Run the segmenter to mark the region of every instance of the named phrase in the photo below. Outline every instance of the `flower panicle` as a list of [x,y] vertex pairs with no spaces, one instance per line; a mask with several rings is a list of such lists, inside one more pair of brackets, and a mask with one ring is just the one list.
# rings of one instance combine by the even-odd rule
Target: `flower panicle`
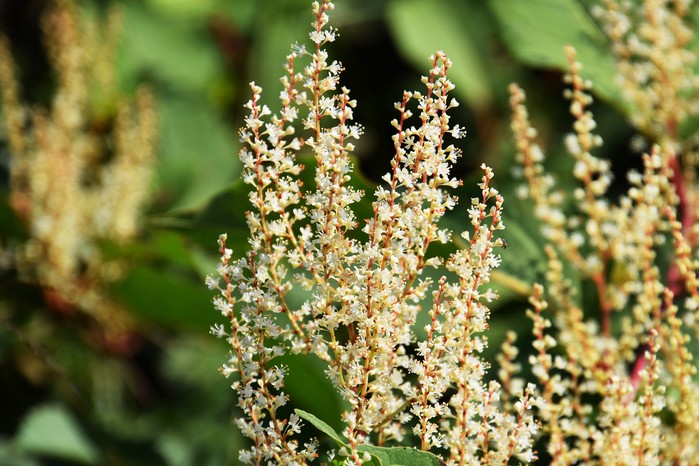
[[[627,172],[628,188],[612,201],[609,192],[612,180],[610,162],[592,155],[601,143],[590,107],[590,84],[583,76],[573,48],[565,47],[569,70],[564,77],[574,129],[565,139],[565,146],[574,163],[573,175],[579,184],[568,204],[561,202],[553,179],[544,168],[544,156],[530,124],[522,90],[514,84],[510,89],[513,128],[520,165],[516,171],[526,180],[521,192],[534,202],[533,214],[541,221],[549,267],[545,276],[546,296],[540,286],[535,287],[530,316],[534,323],[534,353],[528,358],[542,394],[536,411],[542,422],[543,440],[554,464],[587,463],[599,458],[633,458],[637,464],[681,464],[696,454],[697,430],[687,422],[696,416],[699,400],[689,348],[698,333],[696,322],[697,267],[689,258],[696,249],[696,158],[692,144],[677,131],[677,125],[696,112],[697,79],[690,63],[696,60],[695,53],[686,47],[693,32],[687,27],[688,3],[647,0],[636,2],[609,0],[596,12],[616,54],[622,93],[633,107],[630,122],[652,142],[641,156],[643,169]],[[584,303],[575,293],[594,288],[596,301]],[[503,374],[511,381],[512,366],[508,357],[503,358]],[[592,406],[588,400],[597,397],[600,405]]]
[[[337,36],[327,21],[332,2],[314,2],[310,49],[296,43],[287,58],[280,96],[281,111],[274,113],[262,102],[262,89],[252,82],[247,116],[240,132],[244,182],[250,187],[247,221],[250,232],[248,251],[238,259],[226,245],[226,235],[219,237],[220,260],[216,277],[207,278],[206,285],[217,293],[213,305],[229,322],[227,326],[213,325],[211,332],[231,344],[230,358],[220,371],[231,378],[244,416],[236,424],[254,445],[241,453],[240,460],[254,464],[272,458],[280,464],[304,464],[315,456],[315,447],[301,447],[293,437],[300,430],[300,420],[285,419],[280,413],[289,400],[283,389],[286,370],[274,359],[286,353],[313,354],[326,364],[328,378],[350,407],[343,413],[346,464],[362,464],[361,444],[387,445],[413,433],[424,450],[443,448],[452,459],[489,454],[495,463],[500,458],[533,458],[531,446],[536,429],[530,410],[535,394],[532,388],[514,389],[509,413],[501,413],[498,386],[483,381],[488,364],[481,359],[489,313],[487,304],[498,297],[490,287],[491,273],[500,263],[503,198],[492,185],[493,171],[483,164],[480,197],[473,199],[465,212],[471,228],[461,235],[464,247],[445,260],[428,253],[432,244],[452,241],[451,232],[440,225],[443,218],[459,201],[450,191],[461,184],[450,172],[462,152],[449,141],[463,137],[465,129],[451,123],[449,112],[459,104],[450,94],[454,87],[448,76],[452,61],[441,51],[430,57],[431,69],[422,79],[424,91],[406,92],[396,107],[400,115],[395,121],[394,156],[384,184],[376,188],[372,215],[361,230],[365,237],[349,233],[361,227],[351,207],[364,195],[349,184],[353,166],[350,154],[363,129],[352,121],[356,103],[340,82],[341,63],[330,59],[324,47]],[[432,293],[431,325],[426,342],[415,342],[414,326],[422,303]],[[300,150],[307,149],[314,174],[312,186],[301,183]],[[424,269],[442,267],[445,274],[437,284],[423,274]],[[296,286],[304,295],[303,303],[292,305],[288,293]],[[474,434],[482,437],[481,453],[469,449]],[[489,413],[476,430],[472,422],[484,411]],[[418,343],[418,355],[410,355],[410,347]],[[297,72],[303,59],[308,63]]]

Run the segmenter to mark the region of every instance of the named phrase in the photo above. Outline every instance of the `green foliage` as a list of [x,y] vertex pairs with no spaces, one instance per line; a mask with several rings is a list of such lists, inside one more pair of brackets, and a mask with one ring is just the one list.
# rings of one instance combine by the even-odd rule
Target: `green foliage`
[[227,188],[240,171],[238,160],[229,155],[236,152],[238,147],[225,121],[212,109],[191,98],[183,99],[174,98],[166,98],[162,104],[163,128],[161,135],[161,157],[157,174],[158,180],[156,188],[164,208],[170,211],[178,211],[200,209],[215,195]]
[[567,44],[575,47],[580,61],[585,64],[584,69],[585,76],[594,82],[595,92],[617,105],[622,106],[626,105],[614,83],[616,70],[608,41],[589,13],[578,0],[534,0],[528,1],[488,0],[499,26],[503,39],[516,57],[524,63],[538,67],[552,67],[563,71],[567,65],[566,59],[562,51],[562,46]]
[[57,405],[44,405],[35,408],[25,417],[19,430],[16,441],[17,446],[20,451],[73,461],[83,464],[95,464],[102,460],[101,456],[93,442],[83,432],[73,416],[64,407]]
[[[108,265],[99,273],[112,278],[101,301],[123,310],[124,320],[96,317],[56,298],[56,292],[37,282],[24,263],[16,263],[16,251],[32,236],[31,228],[11,205],[9,132],[3,119],[9,110],[0,103],[0,397],[0,464],[30,466],[61,464],[98,465],[106,464],[174,466],[235,464],[245,441],[229,423],[240,414],[227,381],[215,371],[224,361],[225,347],[206,335],[216,318],[203,279],[217,264],[216,237],[227,230],[229,245],[239,256],[247,247],[248,190],[240,181],[238,128],[244,115],[240,104],[249,98],[248,82],[253,76],[272,103],[281,89],[278,77],[290,44],[306,39],[309,20],[307,0],[111,0],[79,3],[91,18],[103,19],[105,6],[118,6],[123,17],[117,60],[117,97],[133,95],[138,85],[146,82],[154,92],[159,116],[158,161],[148,206],[141,214],[141,229],[132,243],[105,240],[97,246]],[[536,220],[529,214],[527,202],[516,200],[514,182],[509,173],[516,150],[510,140],[506,83],[517,80],[531,90],[529,105],[543,139],[551,148],[548,168],[557,175],[562,191],[574,188],[558,141],[571,125],[561,98],[560,73],[566,66],[563,44],[575,45],[584,76],[594,81],[594,94],[602,99],[594,111],[604,140],[603,155],[625,169],[635,164],[628,150],[630,127],[618,121],[632,112],[613,82],[616,71],[608,41],[589,12],[592,1],[564,0],[384,0],[378,1],[338,0],[333,24],[342,32],[332,52],[339,61],[364,63],[368,86],[347,82],[358,102],[357,118],[386,110],[385,127],[372,129],[359,143],[353,188],[371,193],[380,181],[364,174],[383,172],[392,154],[390,119],[398,113],[375,107],[384,99],[399,101],[405,86],[425,73],[426,56],[442,48],[455,64],[450,73],[462,105],[451,120],[468,129],[464,157],[455,174],[465,182],[458,195],[466,202],[480,163],[486,160],[497,172],[498,189],[506,196],[503,265],[492,279],[501,299],[491,305],[490,346],[484,353],[496,371],[495,354],[509,329],[525,334],[530,323],[522,313],[533,284],[543,279],[546,259]],[[50,101],[57,84],[48,64],[39,21],[45,2],[0,2],[0,35],[7,36],[21,80],[26,108]],[[321,435],[342,446],[342,401],[326,378],[321,363],[287,355],[278,361],[288,368],[287,390],[296,412]],[[407,447],[387,448],[362,446],[374,465],[439,465],[437,457]],[[110,152],[117,98],[97,96],[87,126]],[[464,230],[468,221],[462,208],[444,218],[442,225],[454,231]],[[368,218],[372,210],[370,195],[353,207],[358,218]],[[570,287],[580,290],[585,286],[573,271],[565,270]],[[464,244],[431,248],[430,254],[446,255]],[[421,313],[414,331],[423,336],[428,317]],[[312,173],[312,156],[303,161]],[[695,129],[697,121],[688,121],[687,131]],[[302,303],[302,293],[288,299]],[[694,8],[694,22],[699,21],[699,8]]]
[[[443,463],[433,454],[406,447],[378,447],[370,445],[361,445],[358,451],[371,454],[371,461],[363,463],[368,466],[438,466]],[[326,423],[317,417],[310,413],[296,408],[295,412],[303,419],[307,421],[320,431],[336,442],[339,447],[347,447],[346,441]]]
[[[475,39],[469,31],[477,25],[476,18],[469,11],[459,7],[459,2],[447,0],[410,0],[390,2],[387,11],[388,23],[401,51],[416,69],[424,68],[425,58],[438,50],[443,50],[459,66],[450,76],[456,87],[456,94],[464,97],[464,101],[476,110],[481,110],[491,105],[493,89]],[[433,15],[434,11],[440,11],[440,15]]]

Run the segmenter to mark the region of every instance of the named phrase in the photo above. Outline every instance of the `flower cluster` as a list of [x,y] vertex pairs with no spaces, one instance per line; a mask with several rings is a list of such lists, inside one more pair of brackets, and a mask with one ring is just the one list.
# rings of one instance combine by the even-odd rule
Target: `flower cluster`
[[[695,167],[691,144],[681,138],[677,125],[695,111],[696,78],[689,65],[696,58],[685,48],[692,33],[682,21],[688,13],[686,2],[645,1],[641,3],[609,1],[597,10],[618,58],[620,83],[634,110],[632,122],[652,144],[650,150],[642,156],[644,170],[628,172],[628,190],[613,204],[609,191],[612,175],[610,162],[592,154],[601,144],[590,109],[590,83],[583,78],[573,49],[568,46],[569,70],[565,77],[574,131],[565,138],[565,147],[575,162],[573,174],[579,185],[569,198],[557,188],[555,179],[545,171],[545,154],[536,141],[537,131],[531,126],[522,89],[511,85],[512,123],[524,185],[521,193],[532,201],[536,218],[541,222],[548,262],[545,287],[537,285],[531,298],[535,353],[528,358],[544,401],[538,409],[544,441],[552,464],[623,462],[627,464],[695,464],[699,442],[699,386],[689,346],[699,335],[697,323],[696,187],[691,184]],[[596,290],[597,316],[581,305],[580,295],[587,282]],[[502,356],[505,379],[510,380],[515,372],[511,348]],[[551,307],[551,320],[544,314]],[[686,157],[680,162],[680,150]]]
[[612,42],[612,51],[615,55],[618,68],[617,80],[624,96],[633,108],[632,123],[645,133],[659,140],[675,137],[679,126],[688,117],[699,113],[699,79],[692,68],[697,56],[690,49],[693,38],[693,31],[687,20],[692,13],[692,1],[645,0],[640,2],[604,0],[604,8],[600,5],[593,9],[593,14],[600,18],[605,32]]
[[87,22],[73,1],[55,1],[49,6],[42,22],[49,60],[56,73],[56,91],[50,108],[31,107],[22,102],[18,74],[12,59],[9,41],[0,37],[0,87],[10,152],[10,204],[29,232],[29,240],[23,245],[4,245],[14,250],[14,264],[26,280],[37,282],[49,292],[55,294],[61,306],[73,306],[90,312],[105,329],[114,329],[116,333],[126,323],[112,312],[116,307],[106,295],[103,283],[118,275],[121,265],[105,262],[99,255],[98,241],[106,240],[120,243],[135,239],[139,229],[141,211],[148,198],[150,182],[154,168],[157,125],[153,96],[146,87],[140,88],[132,102],[120,97],[116,89],[114,65],[120,28],[120,14],[113,8],[104,25],[94,20]]
[[[285,353],[314,355],[326,364],[326,375],[345,400],[343,439],[335,435],[344,464],[359,465],[390,446],[409,445],[440,455],[447,464],[502,464],[537,461],[536,449],[552,464],[694,464],[699,453],[699,386],[690,345],[699,337],[699,266],[696,259],[697,237],[696,137],[683,137],[679,126],[697,112],[697,79],[691,66],[696,57],[686,49],[693,35],[685,20],[690,11],[687,1],[646,0],[638,2],[608,0],[595,11],[612,42],[624,95],[634,110],[631,122],[651,144],[642,157],[642,169],[629,171],[625,193],[611,196],[613,174],[610,161],[596,155],[602,143],[592,111],[592,83],[584,78],[573,47],[565,47],[569,68],[564,77],[573,125],[563,144],[573,163],[574,188],[567,194],[545,167],[547,158],[529,118],[524,91],[514,83],[509,90],[521,185],[518,193],[531,200],[532,212],[540,225],[547,262],[543,283],[530,287],[531,351],[516,347],[516,333],[508,332],[498,359],[497,377],[486,376],[490,364],[480,356],[487,342],[489,303],[498,297],[488,286],[500,262],[503,198],[492,185],[493,171],[484,165],[480,193],[466,209],[471,228],[454,241],[463,246],[447,258],[436,257],[429,246],[453,240],[439,220],[458,203],[451,190],[460,184],[449,173],[461,152],[448,141],[463,136],[463,129],[450,123],[449,111],[458,103],[448,96],[453,87],[447,76],[451,63],[441,51],[435,54],[422,92],[405,92],[397,105],[392,166],[375,192],[373,215],[361,224],[351,207],[363,196],[349,185],[354,144],[362,129],[351,122],[355,103],[338,83],[342,65],[329,59],[323,47],[334,39],[335,31],[327,26],[331,2],[314,3],[313,51],[295,45],[288,59],[277,115],[261,104],[261,89],[253,84],[242,140],[243,180],[251,186],[250,250],[237,260],[221,235],[219,275],[206,280],[218,293],[213,302],[231,326],[216,325],[211,331],[231,345],[231,356],[221,371],[233,381],[244,416],[236,422],[253,444],[239,456],[249,464],[305,464],[320,454],[315,442],[300,446],[293,436],[302,429],[299,415],[285,415],[284,368],[274,360]],[[315,177],[311,187],[302,184],[300,159],[308,150]],[[414,328],[421,312],[425,313],[424,338],[418,339]],[[298,59],[311,62],[297,73]],[[592,300],[580,297],[589,289],[595,293]],[[300,416],[318,426],[318,419]]]
[[[218,291],[213,305],[229,320],[229,327],[215,326],[211,332],[227,340],[233,350],[221,372],[236,379],[233,383],[244,417],[235,421],[253,445],[240,454],[241,461],[252,464],[304,464],[316,456],[316,444],[299,445],[293,437],[300,429],[299,418],[281,415],[289,397],[283,391],[285,370],[274,359],[287,352],[314,355],[326,364],[326,375],[349,406],[342,414],[346,444],[339,451],[347,464],[359,465],[371,455],[361,447],[401,445],[413,438],[422,450],[445,454],[448,464],[506,464],[511,457],[531,462],[533,438],[537,428],[530,411],[536,397],[532,387],[520,387],[506,410],[499,383],[483,381],[488,365],[479,355],[487,343],[488,303],[497,297],[488,286],[491,272],[501,261],[495,249],[504,245],[497,235],[502,228],[503,198],[492,185],[493,172],[484,165],[479,198],[472,199],[467,214],[472,229],[461,233],[466,246],[444,260],[429,253],[430,244],[450,242],[451,233],[438,225],[440,220],[458,201],[447,189],[460,185],[449,173],[461,152],[447,140],[463,136],[463,128],[451,125],[448,111],[459,104],[448,93],[454,88],[447,75],[452,62],[440,51],[430,58],[432,66],[422,92],[405,92],[397,106],[392,167],[375,193],[372,216],[361,225],[351,208],[363,195],[348,184],[353,166],[350,156],[362,128],[351,122],[356,103],[338,80],[343,65],[329,59],[324,47],[337,33],[327,25],[331,1],[313,3],[312,51],[296,44],[288,56],[278,114],[261,103],[261,89],[253,83],[245,126],[241,131],[243,180],[251,186],[248,216],[250,250],[238,260],[226,246],[226,234],[219,238],[221,258],[216,277],[207,278],[209,287]],[[314,185],[305,187],[298,177],[304,168],[299,161],[305,149],[313,153]],[[416,341],[413,329],[418,312],[427,302],[429,317],[425,341]],[[292,289],[304,289],[306,298],[300,305],[288,298]],[[443,277],[435,282],[424,273],[427,268],[443,268]],[[297,71],[299,60],[309,60],[301,72]],[[418,110],[413,119],[412,102]]]

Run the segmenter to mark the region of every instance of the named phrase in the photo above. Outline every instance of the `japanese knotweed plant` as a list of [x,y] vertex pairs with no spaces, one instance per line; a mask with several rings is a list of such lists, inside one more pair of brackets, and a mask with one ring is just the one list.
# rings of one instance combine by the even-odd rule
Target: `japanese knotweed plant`
[[[517,85],[511,85],[512,126],[517,144],[520,173],[525,182],[521,193],[533,202],[533,213],[540,223],[549,265],[544,285],[535,285],[532,298],[535,344],[530,363],[543,400],[537,413],[542,423],[541,436],[551,464],[647,464],[686,465],[699,464],[699,386],[692,352],[699,334],[699,289],[697,251],[697,221],[699,191],[696,182],[697,150],[690,119],[699,112],[699,79],[692,68],[697,57],[691,49],[692,32],[690,24],[691,1],[647,0],[635,2],[608,0],[593,10],[609,38],[617,62],[622,96],[627,100],[629,120],[648,149],[642,155],[642,169],[627,173],[628,188],[615,202],[610,190],[613,177],[610,161],[594,155],[602,144],[591,109],[591,83],[582,77],[573,47],[566,48],[570,68],[565,77],[574,130],[564,139],[567,152],[574,158],[573,176],[578,184],[569,197],[546,170],[544,152],[536,141],[537,132],[530,124],[523,91]],[[513,335],[509,336],[503,356],[504,380],[514,356]],[[584,291],[592,292],[594,299],[580,299]]]
[[149,189],[155,168],[158,125],[154,97],[148,87],[140,85],[134,97],[121,96],[116,83],[116,58],[121,30],[121,16],[117,7],[111,8],[105,20],[87,15],[75,0],[54,0],[48,3],[41,22],[49,61],[55,74],[55,92],[48,107],[23,101],[22,76],[13,59],[9,39],[0,35],[0,121],[7,136],[9,160],[9,204],[26,228],[28,239],[22,242],[0,240],[0,251],[13,260],[4,262],[3,267],[15,268],[23,282],[40,284],[53,308],[71,311],[75,308],[87,314],[98,323],[108,341],[118,342],[135,326],[125,309],[110,296],[108,285],[122,276],[127,267],[124,262],[107,259],[100,246],[105,241],[124,244],[134,241],[142,227],[141,216],[149,197]]
[[[464,129],[451,125],[448,111],[459,104],[448,94],[454,87],[446,75],[452,63],[441,51],[433,54],[422,92],[405,92],[396,106],[394,155],[384,183],[376,189],[372,217],[359,221],[351,208],[364,195],[348,185],[353,167],[350,156],[363,130],[352,121],[355,104],[347,88],[340,86],[341,63],[330,59],[324,47],[335,39],[336,31],[328,25],[328,13],[334,5],[328,0],[313,3],[312,50],[296,45],[288,56],[280,96],[281,110],[274,114],[261,101],[261,89],[253,83],[245,125],[241,130],[243,179],[250,186],[248,219],[250,249],[237,260],[221,235],[219,241],[221,257],[216,277],[206,279],[210,288],[218,291],[213,304],[229,322],[211,330],[230,344],[230,356],[221,373],[232,378],[242,416],[234,421],[252,445],[240,453],[241,462],[251,464],[305,464],[319,456],[318,444],[296,441],[304,418],[334,439],[339,445],[320,460],[326,464],[440,464],[437,454],[449,464],[506,464],[513,458],[529,463],[535,456],[531,446],[538,427],[530,411],[535,401],[532,385],[505,393],[498,382],[483,381],[488,363],[481,358],[489,314],[487,304],[497,297],[488,287],[491,271],[501,263],[496,249],[504,244],[497,234],[502,228],[503,199],[491,185],[493,171],[484,165],[480,197],[472,199],[465,213],[471,228],[461,233],[466,245],[445,260],[427,253],[431,244],[449,242],[451,233],[437,225],[447,211],[455,208],[458,200],[448,191],[460,184],[449,173],[460,152],[448,139],[462,137]],[[287,369],[275,360],[286,353],[305,354],[325,362],[327,376],[346,403],[342,436],[308,412],[288,413],[284,382]],[[306,150],[314,155],[314,186],[302,185],[299,155]],[[419,311],[430,314],[424,340],[418,342],[413,328]],[[305,290],[308,299],[296,306],[288,297],[295,287]],[[427,267],[443,270],[442,278],[434,281],[423,273]],[[416,444],[420,450],[388,447]],[[426,299],[432,305],[420,311],[420,302]],[[299,72],[299,60],[309,61]]]

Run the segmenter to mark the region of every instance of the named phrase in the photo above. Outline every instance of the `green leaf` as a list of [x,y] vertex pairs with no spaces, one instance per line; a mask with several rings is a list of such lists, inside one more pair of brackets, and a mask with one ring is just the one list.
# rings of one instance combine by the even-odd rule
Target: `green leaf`
[[439,466],[444,464],[438,457],[431,453],[406,447],[378,447],[370,445],[360,445],[357,449],[359,452],[368,453],[378,459],[383,466]]
[[5,438],[0,437],[0,456],[3,466],[39,466],[38,461],[26,455],[16,451],[12,442]]
[[248,194],[251,188],[238,179],[210,200],[208,204],[205,208],[198,212],[194,219],[194,225],[198,228],[202,228],[215,229],[220,232],[227,231],[234,229],[247,232],[241,238],[237,238],[239,243],[243,244],[247,244],[246,238],[249,231],[246,218],[245,211],[251,209],[251,205],[248,199]]
[[327,435],[332,439],[340,446],[346,446],[345,441],[341,438],[339,434],[335,432],[333,428],[328,424],[314,415],[308,412],[299,409],[295,409],[295,413],[300,417],[305,420],[309,422],[315,427],[319,430]]
[[158,449],[161,455],[166,459],[169,466],[184,466],[193,464],[194,460],[194,453],[188,443],[181,438],[171,433],[163,433],[158,439],[156,443]]
[[[357,452],[368,453],[372,456],[372,461],[368,464],[373,464],[379,466],[401,465],[406,466],[439,466],[443,464],[438,457],[433,454],[406,447],[394,447],[390,448],[367,445],[361,445],[357,447]],[[299,409],[295,409],[296,414],[330,437],[341,447],[347,447],[346,442],[325,422],[314,415]]]
[[16,440],[19,448],[25,452],[44,455],[85,464],[98,464],[100,457],[98,451],[85,434],[70,412],[60,405],[43,405],[30,412],[23,421]]
[[478,47],[468,33],[469,17],[464,17],[450,0],[400,0],[389,3],[387,11],[387,18],[390,30],[394,36],[402,54],[420,70],[426,70],[428,65],[427,58],[438,50],[443,50],[455,65],[450,71],[450,78],[456,86],[455,92],[460,93],[475,110],[487,107],[491,100],[491,91],[488,77],[478,52]]
[[149,267],[143,267],[132,270],[124,280],[114,285],[113,292],[120,300],[128,305],[137,316],[151,322],[174,327],[197,330],[207,332],[210,327],[216,320],[216,313],[210,304],[213,294],[203,283],[196,281],[174,271]]
[[192,21],[193,20],[205,20],[207,16],[213,13],[219,0],[146,0],[146,3],[154,9],[172,18]]
[[563,49],[568,44],[574,46],[577,52],[577,60],[583,64],[582,74],[593,82],[595,92],[607,100],[622,107],[626,105],[622,99],[614,80],[616,69],[613,57],[609,48],[607,39],[588,13],[577,0],[487,0],[500,26],[501,36],[517,58],[527,64],[540,67],[551,67],[564,70],[569,69]]
[[161,229],[152,231],[152,244],[148,244],[150,252],[156,255],[159,259],[164,260],[171,264],[186,268],[190,268],[194,265],[191,257],[193,252],[191,246],[187,243],[187,238],[178,232]]
[[[237,464],[233,459],[245,444],[239,431],[229,425],[231,410],[235,398],[228,382],[216,369],[225,361],[227,344],[206,335],[190,335],[180,332],[176,338],[165,343],[161,357],[161,367],[162,383],[170,387],[176,409],[164,410],[154,417],[151,432],[157,433],[156,448],[170,466]],[[222,319],[219,315],[212,318],[212,322]]]
[[202,21],[201,30],[182,27],[155,14],[140,2],[128,1],[123,4],[124,16],[120,52],[120,65],[121,78],[126,88],[133,88],[145,73],[167,84],[169,88],[189,92],[197,92],[202,96],[217,77],[225,73],[214,42],[206,39],[206,35],[201,33],[206,23]]
[[[496,251],[502,258],[501,266],[493,278],[494,283],[501,292],[501,299],[507,299],[512,296],[523,296],[528,297],[531,292],[528,288],[534,283],[542,281],[545,270],[546,259],[540,239],[536,239],[517,219],[504,217],[506,228],[500,235],[507,243],[507,248]],[[539,230],[534,230],[537,234]]]
[[[251,23],[250,33],[254,35],[250,41],[250,66],[249,71],[254,80],[263,90],[262,96],[263,102],[274,111],[278,110],[280,106],[278,96],[282,88],[278,78],[286,74],[284,66],[292,44],[297,43],[306,45],[311,51],[313,47],[309,40],[310,24],[313,19],[309,2],[294,0],[279,0],[272,2],[256,2],[257,7],[255,17]],[[305,60],[300,60],[297,64],[299,71],[305,64]],[[244,92],[245,100],[250,97],[249,88]]]
[[373,455],[371,455],[369,461],[364,461],[361,466],[383,466],[384,463],[381,460],[381,459]]
[[211,110],[204,105],[191,100],[171,98],[161,102],[162,127],[161,146],[157,170],[159,202],[168,210],[187,210],[201,207],[215,195],[228,186],[239,172],[240,163],[236,154],[238,147],[225,123]]
[[[300,408],[311,409],[323,417],[327,425],[332,429],[338,429],[342,428],[341,414],[344,402],[324,373],[325,363],[316,358],[309,358],[305,355],[285,355],[275,359],[274,363],[287,367],[288,371],[285,376],[285,390],[296,406]],[[309,391],[309,385],[315,388]]]

